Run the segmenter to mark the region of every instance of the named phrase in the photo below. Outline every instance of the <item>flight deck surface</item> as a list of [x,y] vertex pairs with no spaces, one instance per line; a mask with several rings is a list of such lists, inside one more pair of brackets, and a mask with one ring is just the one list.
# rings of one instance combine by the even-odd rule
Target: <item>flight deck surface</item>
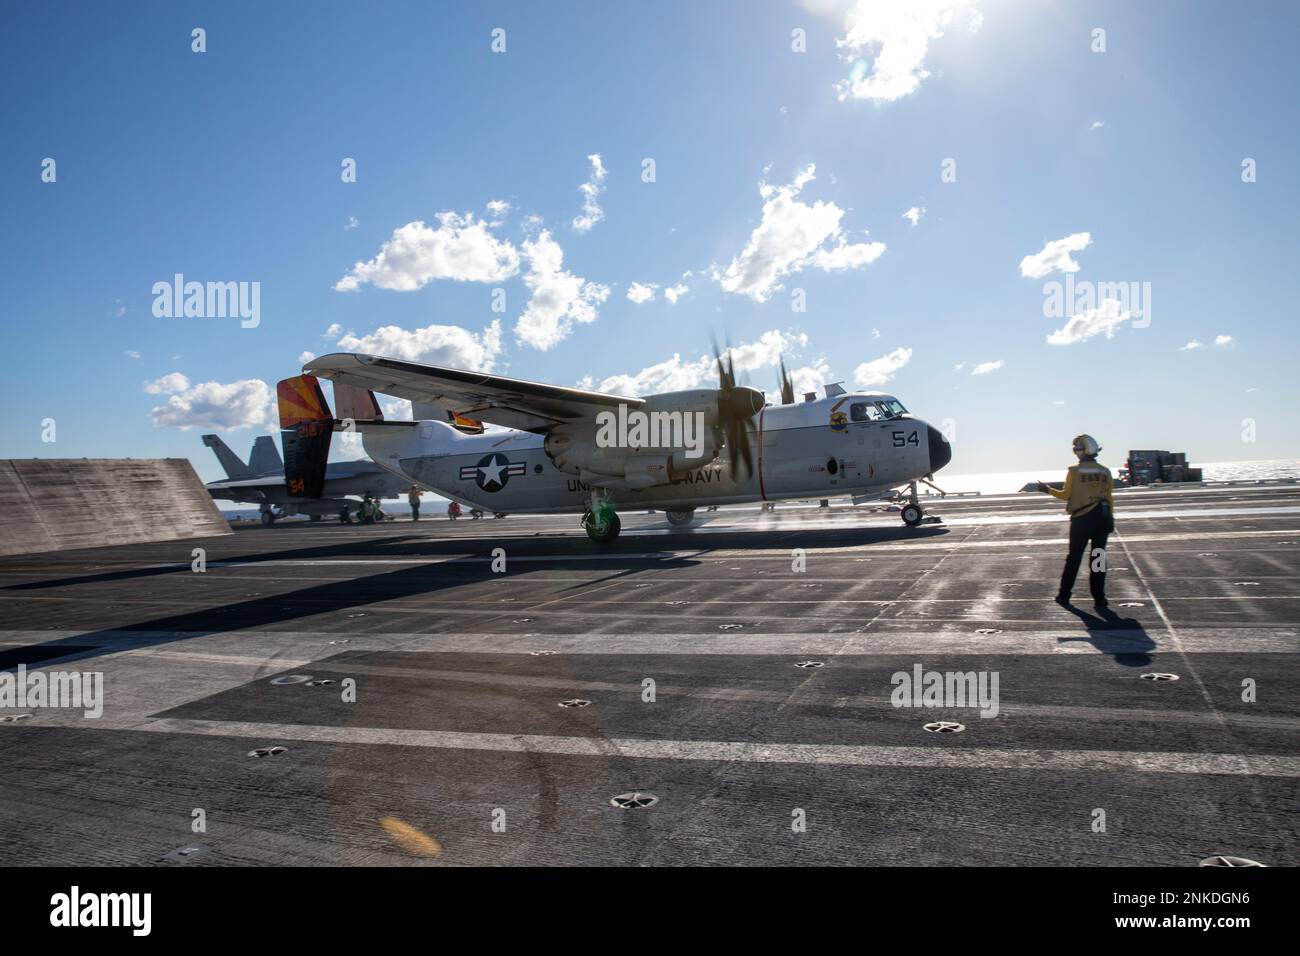
[[[0,670],[102,672],[104,714],[40,707],[0,709],[0,759],[0,858],[12,864],[795,864],[1192,865],[1216,853],[1293,866],[1300,841],[1300,488],[1263,486],[1120,492],[1109,554],[1111,617],[1095,614],[1081,574],[1073,611],[1053,604],[1067,531],[1057,502],[1038,495],[922,501],[944,523],[906,529],[894,514],[844,506],[722,510],[681,532],[658,514],[622,513],[623,535],[611,546],[591,543],[573,516],[400,520],[380,526],[290,523],[209,539],[18,556],[0,560]],[[998,679],[996,717],[971,707],[894,707],[894,674],[973,672]],[[626,809],[610,801],[628,793],[657,798]],[[924,730],[934,720],[965,725],[957,734]],[[205,549],[206,571],[193,571],[193,548]]]

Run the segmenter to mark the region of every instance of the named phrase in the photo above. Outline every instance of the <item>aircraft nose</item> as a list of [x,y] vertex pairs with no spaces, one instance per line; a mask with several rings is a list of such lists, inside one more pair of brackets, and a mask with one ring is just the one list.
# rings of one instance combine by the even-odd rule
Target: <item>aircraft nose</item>
[[952,455],[951,446],[941,432],[931,425],[927,425],[927,429],[930,469],[932,474],[945,466],[951,461]]

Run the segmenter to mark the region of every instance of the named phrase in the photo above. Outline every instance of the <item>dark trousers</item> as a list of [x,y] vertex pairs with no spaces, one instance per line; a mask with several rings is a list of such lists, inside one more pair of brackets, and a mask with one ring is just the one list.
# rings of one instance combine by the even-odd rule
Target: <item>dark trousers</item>
[[[1095,550],[1100,549],[1104,552],[1110,530],[1109,524],[1101,506],[1097,506],[1084,515],[1070,518],[1069,547],[1058,594],[1068,598],[1073,588],[1081,562],[1087,552],[1089,567],[1089,585],[1094,602],[1105,602],[1105,570],[1104,555],[1097,558],[1092,557]],[[1099,561],[1103,570],[1094,570],[1094,564]]]
[[411,505],[412,516],[412,520],[417,521],[419,520],[419,515],[420,507],[418,503]]

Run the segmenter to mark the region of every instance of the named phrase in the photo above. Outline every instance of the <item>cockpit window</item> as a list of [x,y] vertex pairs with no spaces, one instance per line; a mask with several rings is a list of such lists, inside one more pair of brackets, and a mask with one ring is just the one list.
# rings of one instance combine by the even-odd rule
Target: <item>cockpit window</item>
[[907,410],[901,403],[894,399],[875,402],[882,412],[884,417],[892,419],[907,414]]
[[852,404],[850,411],[851,422],[861,422],[878,421],[884,417],[875,404],[866,402]]

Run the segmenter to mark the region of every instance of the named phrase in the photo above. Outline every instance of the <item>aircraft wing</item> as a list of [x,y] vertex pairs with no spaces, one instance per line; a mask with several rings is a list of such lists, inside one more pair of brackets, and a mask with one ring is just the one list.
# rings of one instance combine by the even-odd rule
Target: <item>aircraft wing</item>
[[316,358],[302,367],[304,373],[417,402],[436,403],[450,408],[463,417],[531,432],[544,432],[556,424],[593,417],[601,410],[615,410],[620,403],[632,409],[643,405],[645,400],[577,389],[364,354],[334,353]]

